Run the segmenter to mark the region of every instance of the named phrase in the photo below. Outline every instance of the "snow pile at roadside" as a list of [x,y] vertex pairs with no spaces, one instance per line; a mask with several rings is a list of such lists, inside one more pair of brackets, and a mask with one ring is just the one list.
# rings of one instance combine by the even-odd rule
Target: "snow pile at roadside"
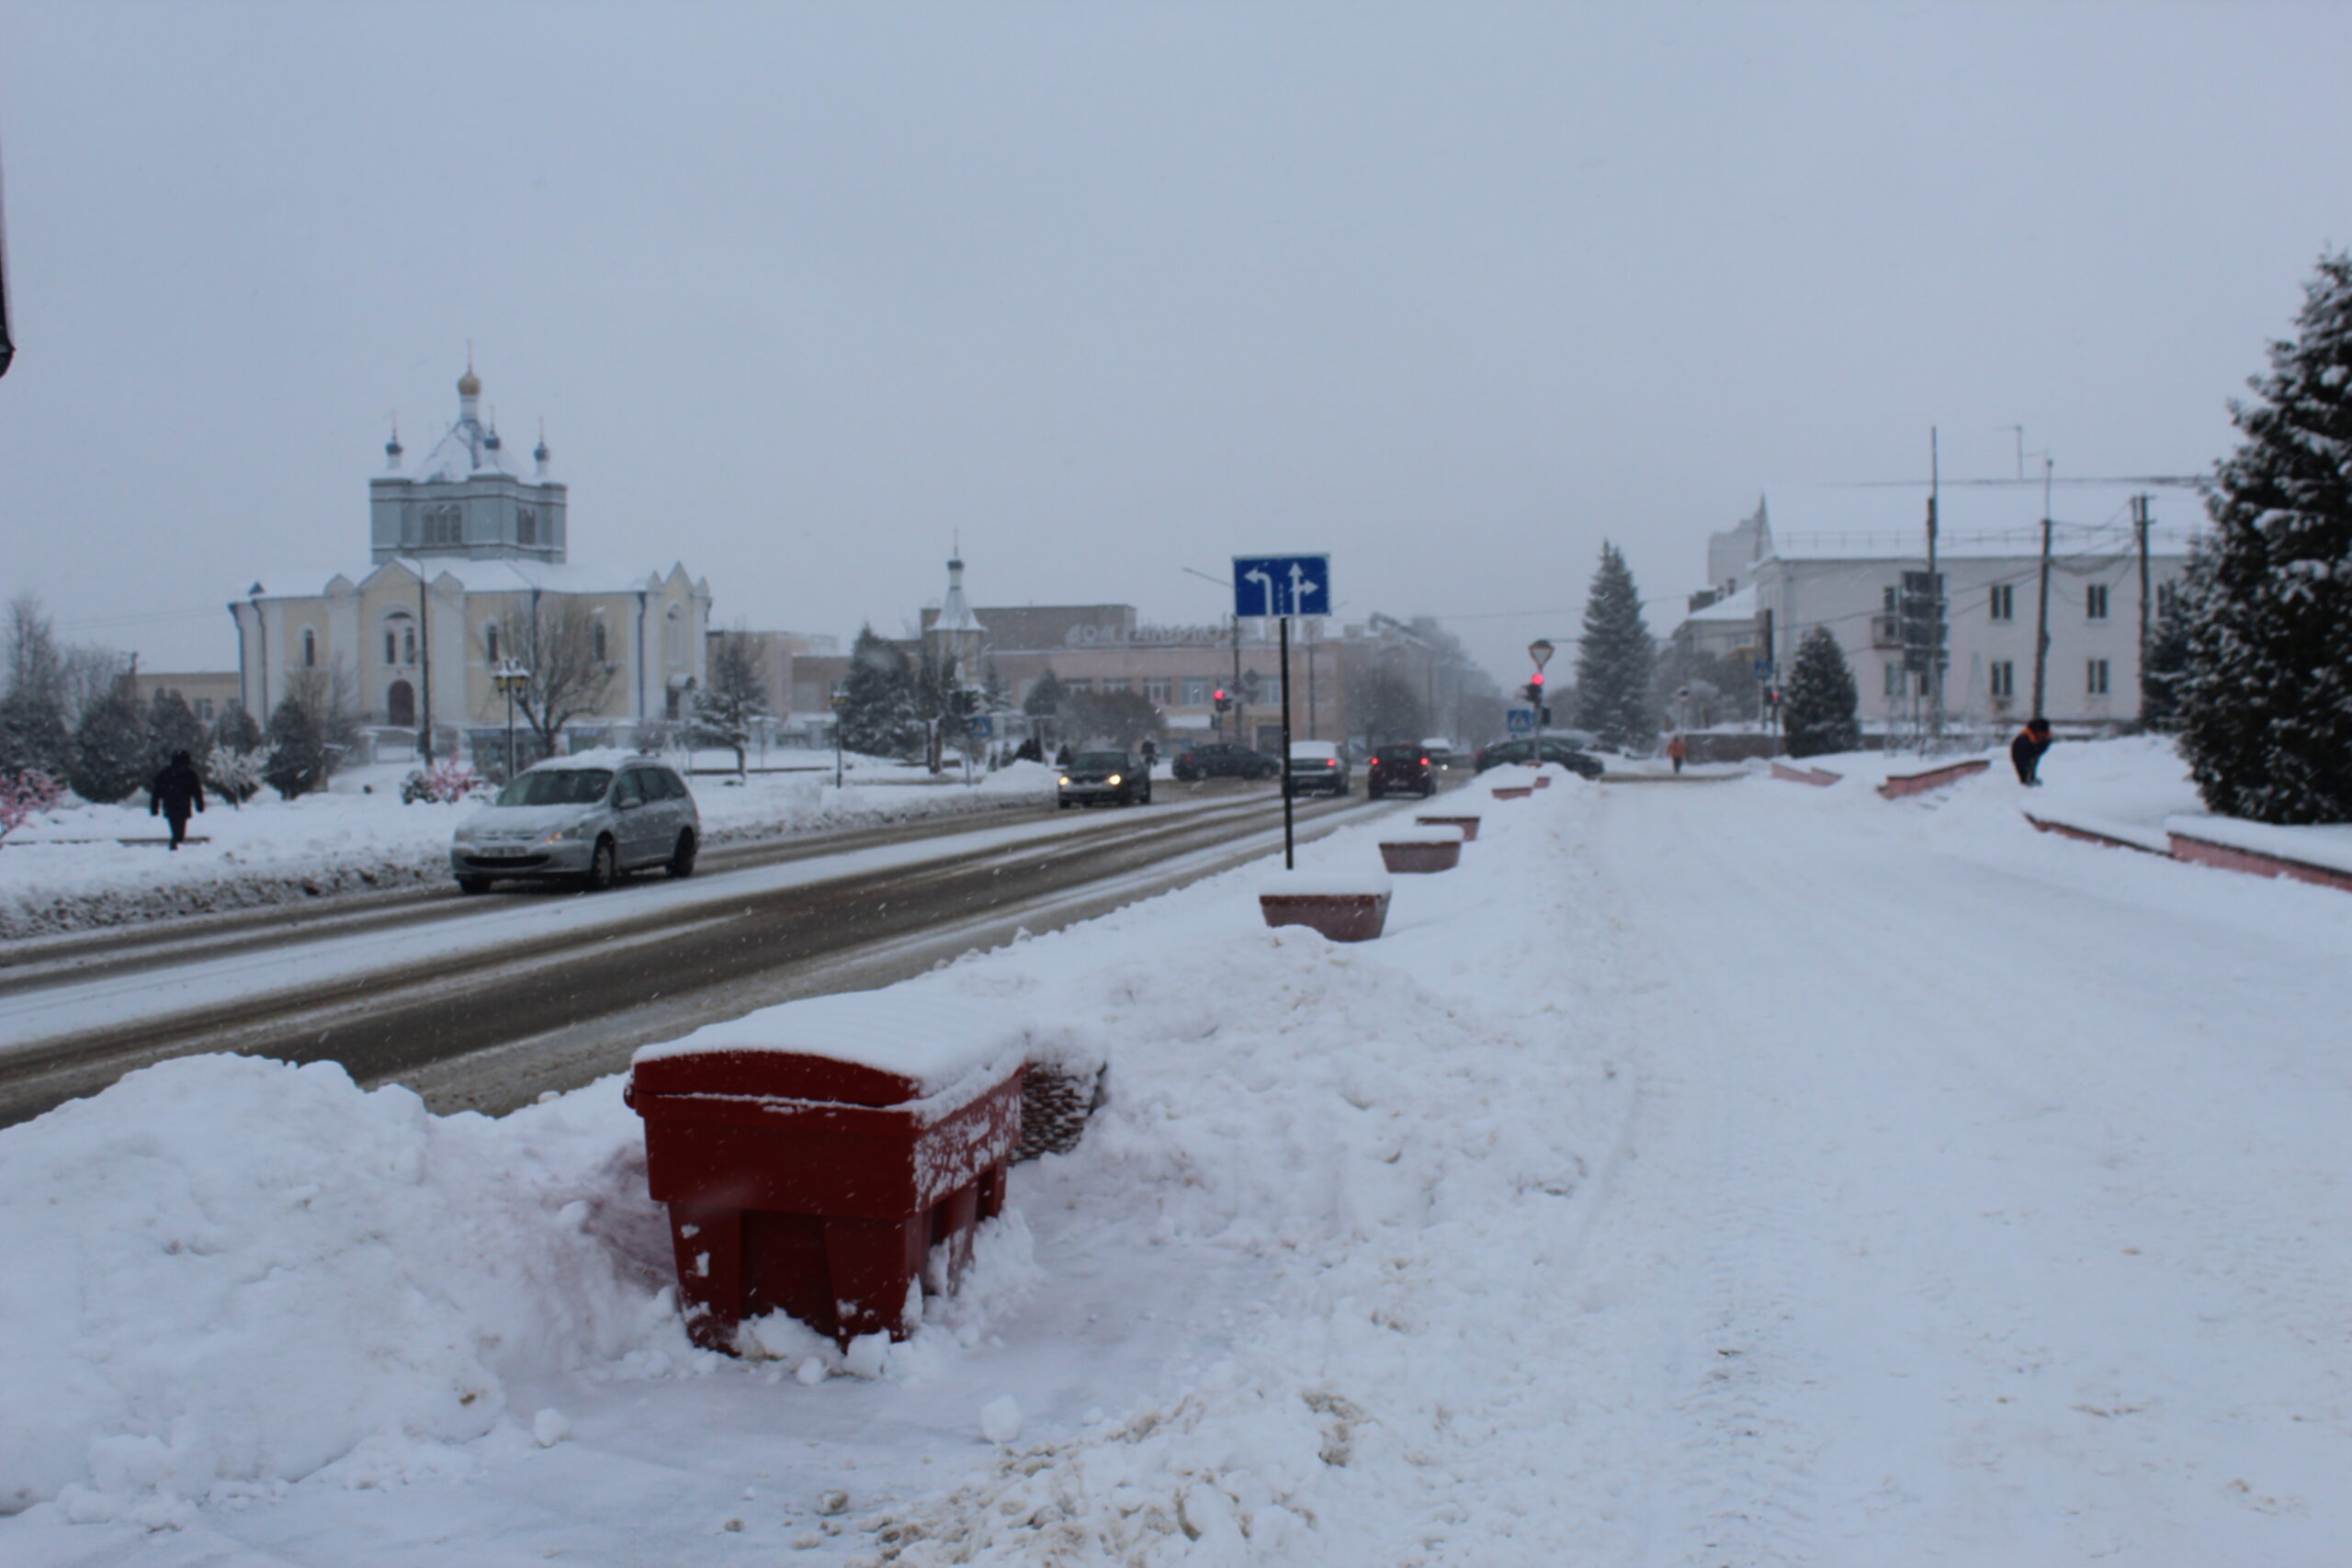
[[[1270,1278],[1261,1317],[1177,1393],[1114,1419],[1004,1451],[988,1473],[947,1495],[865,1521],[903,1564],[1150,1561],[1194,1548],[1220,1561],[1384,1562],[1474,1529],[1485,1562],[1557,1562],[1560,1542],[1539,1530],[1512,1541],[1513,1521],[1546,1512],[1548,1452],[1575,1417],[1577,1392],[1544,1379],[1587,1308],[1574,1280],[1577,1246],[1621,1136],[1627,1100],[1605,1046],[1610,976],[1589,961],[1600,943],[1566,872],[1596,802],[1589,784],[1488,808],[1486,831],[1452,874],[1399,878],[1387,936],[1375,943],[1340,947],[1296,928],[1257,931],[1247,884],[1234,877],[1180,908],[1147,906],[943,976],[976,998],[1017,1001],[1114,1043],[1111,1102],[1040,1198],[1078,1201],[1104,1236],[1245,1259]],[[1369,856],[1376,826],[1314,845],[1301,870],[1324,877]]]
[[[120,839],[161,839],[164,825],[146,813],[143,796],[126,805],[67,807],[9,837],[0,851],[0,940],[395,887],[447,884],[450,837],[470,806],[401,805],[396,781],[363,795],[336,790],[285,801],[266,793],[239,809],[215,801],[189,829],[209,841],[171,852],[159,842],[124,844]],[[852,782],[837,790],[826,773],[755,774],[744,784],[701,775],[691,781],[709,843],[718,845],[816,830],[850,829],[1034,805],[1051,799],[1054,774],[1041,764],[1023,762],[982,777],[973,787]]]
[[636,1122],[611,1096],[578,1096],[495,1122],[475,1115],[434,1117],[404,1089],[361,1093],[340,1067],[212,1056],[167,1063],[0,1135],[0,1363],[6,1371],[8,1419],[0,1423],[0,1512],[54,1495],[75,1520],[127,1517],[150,1526],[185,1522],[193,1500],[261,1495],[332,1464],[345,1485],[368,1485],[464,1461],[443,1446],[481,1438],[507,1416],[505,1381],[658,1348],[690,1353],[654,1278],[646,1236],[663,1236],[633,1160]]

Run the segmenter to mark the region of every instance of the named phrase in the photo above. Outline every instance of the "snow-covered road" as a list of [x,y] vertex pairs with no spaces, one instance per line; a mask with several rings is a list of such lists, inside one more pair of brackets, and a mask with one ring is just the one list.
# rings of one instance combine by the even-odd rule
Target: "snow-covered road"
[[[1458,873],[1398,880],[1388,934],[1359,949],[1258,929],[1246,871],[950,968],[916,984],[1025,1008],[1111,1050],[1114,1096],[1077,1153],[1015,1171],[1013,1228],[970,1303],[951,1304],[873,1381],[803,1337],[764,1367],[696,1356],[620,1257],[629,1251],[633,1121],[597,1088],[492,1123],[421,1122],[382,1096],[286,1089],[288,1150],[224,1151],[182,1124],[181,1100],[272,1125],[271,1068],[178,1064],[184,1089],[113,1097],[0,1134],[0,1245],[64,1277],[0,1295],[0,1357],[70,1342],[0,1480],[68,1501],[0,1521],[0,1560],[82,1564],[750,1562],[1685,1565],[1954,1563],[2341,1564],[2352,1551],[2352,1445],[2347,1009],[2352,898],[2033,834],[1996,774],[1917,802],[1769,783],[1566,788],[1497,804]],[[397,1259],[362,1275],[318,1229],[312,1145],[430,1137],[453,1145],[420,1169],[497,1168],[505,1198],[472,1200],[462,1179],[366,1210]],[[270,1264],[268,1310],[317,1325],[304,1415],[282,1442],[353,1457],[323,1470],[215,1435],[252,1396],[207,1325],[260,1324],[248,1258]],[[367,1404],[408,1378],[439,1426],[370,1438]],[[353,1309],[398,1289],[470,1312],[403,1329]],[[488,1287],[410,1234],[462,1234],[514,1279]],[[170,1247],[180,1182],[203,1195],[202,1256]],[[984,1443],[979,1411],[1010,1394],[1027,1416],[1017,1440]],[[452,1342],[490,1399],[457,1408],[443,1388]],[[508,1323],[594,1321],[526,1358]],[[1306,863],[1364,855],[1369,830],[1343,829]],[[251,1198],[232,1197],[245,1159],[269,1162]]]

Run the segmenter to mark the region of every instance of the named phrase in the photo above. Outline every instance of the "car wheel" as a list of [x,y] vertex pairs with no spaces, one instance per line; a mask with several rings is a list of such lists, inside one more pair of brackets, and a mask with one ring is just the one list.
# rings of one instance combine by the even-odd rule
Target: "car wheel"
[[491,886],[491,878],[480,876],[460,876],[456,880],[461,894],[476,896],[487,893]]
[[1071,803],[1069,800],[1063,798],[1057,798],[1057,810],[1068,809]]
[[673,855],[665,867],[669,876],[674,879],[684,879],[691,876],[695,868],[698,846],[695,834],[690,829],[681,832]]
[[599,839],[593,852],[589,867],[582,876],[582,889],[591,892],[605,891],[612,886],[617,875],[616,850],[611,838]]

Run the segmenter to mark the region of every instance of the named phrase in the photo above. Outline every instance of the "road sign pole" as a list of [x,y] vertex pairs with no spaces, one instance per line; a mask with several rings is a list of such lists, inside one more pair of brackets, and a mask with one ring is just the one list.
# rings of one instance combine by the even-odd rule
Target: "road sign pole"
[[1280,619],[1279,648],[1282,690],[1283,795],[1285,870],[1295,869],[1294,822],[1295,803],[1291,784],[1292,709],[1290,672],[1290,617],[1286,615]]

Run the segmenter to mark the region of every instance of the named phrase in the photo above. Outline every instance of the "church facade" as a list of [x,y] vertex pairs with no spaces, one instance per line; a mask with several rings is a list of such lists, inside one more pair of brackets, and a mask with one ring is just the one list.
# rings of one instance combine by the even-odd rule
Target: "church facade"
[[385,447],[389,466],[370,482],[370,569],[356,580],[338,572],[317,594],[269,594],[259,582],[229,609],[237,625],[239,701],[263,722],[309,671],[337,686],[367,727],[418,733],[429,726],[434,755],[503,756],[507,705],[498,679],[560,678],[530,668],[538,629],[562,624],[572,636],[594,697],[562,730],[571,747],[631,741],[648,723],[684,716],[703,679],[711,597],[707,581],[690,578],[681,564],[638,578],[588,570],[571,562],[567,487],[552,479],[544,435],[532,453],[528,477],[480,412],[481,383],[469,366],[458,387],[458,417],[421,462],[409,466],[396,433]]

